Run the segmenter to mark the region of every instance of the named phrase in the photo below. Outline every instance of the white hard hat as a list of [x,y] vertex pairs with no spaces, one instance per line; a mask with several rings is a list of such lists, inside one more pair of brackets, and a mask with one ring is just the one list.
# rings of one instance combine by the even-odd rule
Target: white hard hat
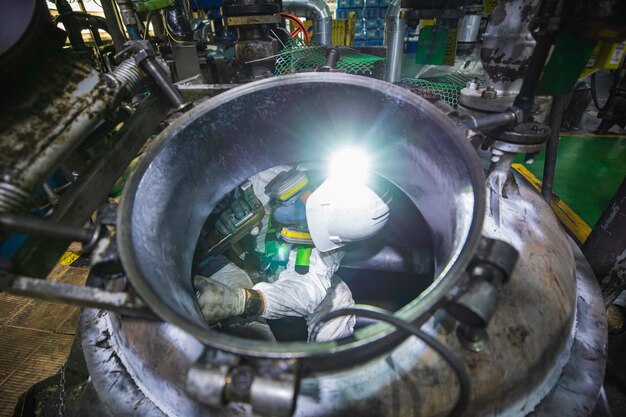
[[314,244],[318,250],[324,252],[342,247],[349,243],[366,239],[372,236],[382,229],[388,220],[389,216],[389,208],[386,202],[374,191],[368,186],[361,184],[348,184],[344,182],[327,179],[310,195],[306,203],[306,215],[308,228]]

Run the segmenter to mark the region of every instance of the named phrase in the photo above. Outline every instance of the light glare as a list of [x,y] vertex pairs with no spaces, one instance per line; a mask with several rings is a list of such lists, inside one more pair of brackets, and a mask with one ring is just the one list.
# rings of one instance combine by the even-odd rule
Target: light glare
[[332,157],[330,165],[329,178],[330,179],[351,184],[364,184],[366,181],[369,168],[369,159],[365,153],[362,150],[354,148],[344,148],[339,151]]

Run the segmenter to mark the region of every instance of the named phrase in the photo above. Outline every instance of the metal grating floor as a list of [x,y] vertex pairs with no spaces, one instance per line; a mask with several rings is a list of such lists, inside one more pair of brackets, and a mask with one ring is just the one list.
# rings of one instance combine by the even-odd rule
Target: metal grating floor
[[[55,374],[66,360],[77,328],[80,312],[79,308],[0,293],[0,417],[12,416],[14,408],[20,395],[35,383]],[[57,265],[48,278],[60,282],[83,285],[87,277],[88,269],[61,265]]]

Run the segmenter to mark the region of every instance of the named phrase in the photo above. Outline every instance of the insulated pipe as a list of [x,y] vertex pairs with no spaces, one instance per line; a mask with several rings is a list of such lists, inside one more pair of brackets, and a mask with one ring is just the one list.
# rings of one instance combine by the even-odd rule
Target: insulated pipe
[[401,11],[401,0],[393,0],[387,10],[385,20],[385,45],[387,46],[386,81],[395,82],[400,79],[403,54],[404,50],[404,38],[406,30],[406,23],[404,15]]
[[321,45],[332,46],[332,18],[330,9],[324,0],[283,0],[282,5],[283,11],[290,12],[303,17],[313,16],[314,24],[314,33],[312,39],[312,43]]
[[486,87],[493,87],[501,95],[514,95],[519,92],[536,44],[530,30],[531,23],[538,11],[541,0],[502,0],[494,10],[490,18],[483,37],[483,42],[480,54],[486,77],[485,83]]

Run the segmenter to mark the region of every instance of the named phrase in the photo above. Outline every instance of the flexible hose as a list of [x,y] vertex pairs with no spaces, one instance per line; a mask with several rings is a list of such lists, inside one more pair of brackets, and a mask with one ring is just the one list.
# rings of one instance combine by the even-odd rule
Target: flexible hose
[[439,354],[447,363],[457,376],[459,384],[459,395],[456,403],[453,409],[448,413],[448,417],[458,417],[462,415],[469,404],[470,388],[470,382],[469,377],[462,362],[446,347],[436,339],[421,330],[410,323],[400,318],[385,310],[371,306],[363,305],[336,310],[329,313],[322,318],[312,331],[310,339],[315,340],[320,328],[323,323],[338,317],[350,315],[359,316],[386,322],[415,336]]

